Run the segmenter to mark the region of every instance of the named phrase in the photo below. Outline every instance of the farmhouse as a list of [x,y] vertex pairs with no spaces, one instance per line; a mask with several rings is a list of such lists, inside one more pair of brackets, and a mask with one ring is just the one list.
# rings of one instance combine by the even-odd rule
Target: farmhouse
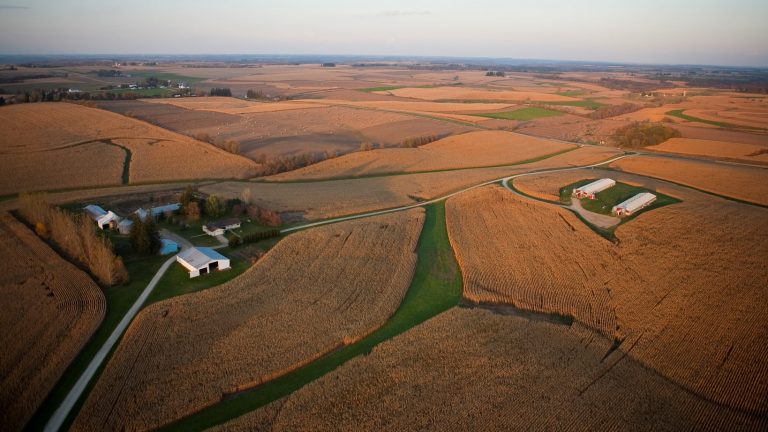
[[595,194],[614,186],[616,182],[613,180],[608,178],[604,178],[595,181],[583,186],[574,189],[572,194],[578,198],[586,198],[595,199]]
[[656,199],[656,195],[646,192],[642,192],[617,205],[612,208],[612,212],[618,216],[628,216],[653,203]]
[[222,270],[230,268],[230,260],[217,252],[211,248],[199,247],[193,247],[183,251],[176,256],[176,260],[189,271],[190,278],[192,278],[218,270]]
[[212,222],[206,224],[202,227],[204,232],[211,236],[223,235],[227,229],[228,230],[239,228],[241,224],[240,220],[235,218],[230,218],[228,219],[223,219],[218,221]]
[[84,209],[85,213],[95,222],[100,229],[113,229],[117,227],[121,219],[118,215],[111,211],[106,211],[98,205],[87,205]]

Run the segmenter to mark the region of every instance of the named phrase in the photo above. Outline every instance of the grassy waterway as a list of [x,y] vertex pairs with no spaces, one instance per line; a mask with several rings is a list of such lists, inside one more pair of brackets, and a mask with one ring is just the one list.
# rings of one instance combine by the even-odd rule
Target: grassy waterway
[[414,279],[399,309],[382,327],[360,341],[329,354],[306,366],[252,389],[230,396],[218,404],[202,410],[161,429],[171,431],[193,431],[202,430],[220,424],[266,405],[271,402],[286,396],[337,368],[352,358],[371,352],[376,345],[398,335],[440,313],[457,305],[461,297],[462,289],[461,274],[448,238],[445,221],[445,206],[443,201],[426,207],[426,217],[417,248],[418,257]]

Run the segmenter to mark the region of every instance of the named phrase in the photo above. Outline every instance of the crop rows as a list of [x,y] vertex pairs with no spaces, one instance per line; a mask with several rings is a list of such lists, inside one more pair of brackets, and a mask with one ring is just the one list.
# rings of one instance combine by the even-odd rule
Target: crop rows
[[3,348],[0,354],[0,422],[5,430],[20,430],[43,401],[61,375],[102,321],[106,310],[105,298],[97,285],[84,273],[62,259],[27,228],[7,213],[0,213],[0,327],[0,344]]
[[660,178],[714,193],[764,205],[768,205],[768,170],[759,168],[739,167],[724,165],[715,165],[711,163],[653,158],[651,157],[636,156],[613,162],[611,166],[628,172]]
[[606,357],[612,343],[577,323],[570,327],[516,317],[493,314],[487,311],[454,308],[377,347],[370,356],[359,357],[285,398],[215,428],[216,432],[262,430],[280,431],[379,430],[579,430],[676,430],[719,429],[757,431],[768,425],[766,418],[742,413],[704,400],[686,391],[617,351]]
[[763,262],[768,253],[768,228],[763,222],[768,216],[767,209],[721,200],[679,188],[669,191],[684,198],[683,202],[651,211],[617,229],[618,245],[599,238],[572,215],[557,207],[518,198],[498,188],[488,188],[449,199],[447,206],[448,230],[461,266],[465,284],[465,297],[472,301],[506,303],[528,310],[569,315],[617,341],[619,350],[668,379],[702,397],[748,413],[768,414],[768,350],[760,341],[768,339],[768,328],[754,325],[768,307],[768,294],[763,287],[768,271]]
[[251,269],[224,285],[151,305],[141,313],[130,327],[76,420],[74,430],[117,430],[150,429],[167,423],[217,402],[228,395],[253,387],[297,368],[341,346],[353,343],[382,325],[397,308],[411,283],[416,261],[415,249],[423,221],[423,209],[322,227],[292,235],[281,241]]

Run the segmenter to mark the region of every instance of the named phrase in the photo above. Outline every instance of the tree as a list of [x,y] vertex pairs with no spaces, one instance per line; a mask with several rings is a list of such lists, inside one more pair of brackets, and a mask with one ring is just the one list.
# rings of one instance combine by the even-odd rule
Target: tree
[[193,200],[194,201],[190,201],[184,209],[184,213],[192,220],[198,220],[201,214],[200,207],[197,201]]
[[180,205],[182,210],[186,212],[186,207],[194,200],[195,196],[195,189],[191,186],[187,186],[184,191],[181,195],[179,199]]
[[208,216],[212,218],[217,218],[221,215],[222,211],[222,204],[219,198],[215,195],[210,195],[207,199],[205,205],[205,211]]
[[144,220],[137,215],[132,216],[133,225],[129,237],[132,248],[136,253],[144,255],[151,255],[155,254],[160,250],[161,242],[159,232],[153,219],[150,215]]

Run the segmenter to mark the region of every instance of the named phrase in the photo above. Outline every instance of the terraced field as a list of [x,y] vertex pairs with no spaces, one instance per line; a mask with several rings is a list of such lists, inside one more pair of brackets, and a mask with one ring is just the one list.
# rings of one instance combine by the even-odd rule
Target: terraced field
[[65,370],[101,323],[106,310],[106,301],[101,289],[83,272],[64,260],[26,227],[7,212],[1,212],[0,217],[0,298],[0,342],[3,348],[0,358],[0,422],[5,430],[21,430],[33,415]]

